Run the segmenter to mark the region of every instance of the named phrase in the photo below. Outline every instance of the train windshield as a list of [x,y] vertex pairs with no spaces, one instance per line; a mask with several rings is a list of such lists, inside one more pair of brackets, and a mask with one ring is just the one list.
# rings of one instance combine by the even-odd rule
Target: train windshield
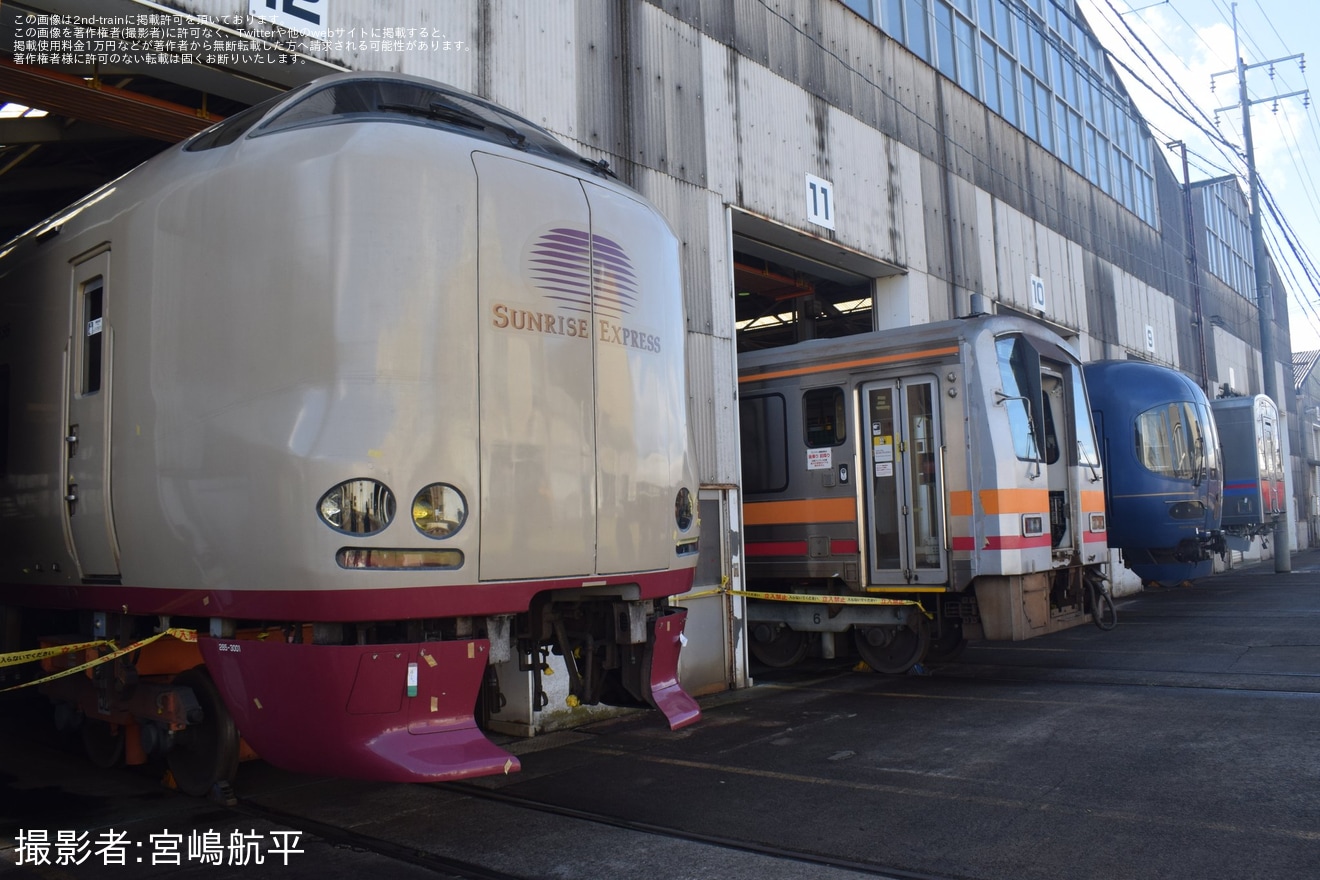
[[1182,480],[1197,480],[1202,477],[1214,454],[1206,428],[1193,403],[1180,401],[1160,405],[1144,412],[1137,417],[1135,425],[1135,440],[1138,457],[1144,467],[1157,475]]
[[1016,457],[1026,461],[1041,461],[1045,440],[1044,433],[1046,427],[1042,412],[1040,356],[1023,337],[1012,335],[998,338],[995,342],[1002,388],[997,397],[1008,413]]
[[274,96],[224,119],[200,133],[187,143],[184,149],[189,152],[197,152],[226,146],[236,141],[261,119],[277,104],[285,100],[306,86],[300,86],[291,91]]
[[1074,366],[1069,370],[1073,387],[1072,399],[1074,403],[1074,427],[1077,443],[1078,463],[1082,466],[1096,468],[1100,466],[1100,459],[1098,451],[1098,445],[1090,415],[1091,411],[1080,367]]
[[466,134],[573,163],[586,162],[547,132],[524,118],[466,93],[420,82],[373,78],[341,80],[311,91],[258,127],[257,134],[262,135],[304,127],[346,122],[386,120],[461,130]]

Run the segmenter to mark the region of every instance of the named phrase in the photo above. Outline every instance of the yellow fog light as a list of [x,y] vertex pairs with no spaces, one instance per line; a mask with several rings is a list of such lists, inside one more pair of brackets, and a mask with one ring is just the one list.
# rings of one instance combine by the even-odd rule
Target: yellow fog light
[[460,530],[467,518],[466,503],[463,494],[453,486],[443,483],[434,483],[425,487],[415,495],[412,506],[412,518],[416,528],[426,536],[439,539],[449,537]]

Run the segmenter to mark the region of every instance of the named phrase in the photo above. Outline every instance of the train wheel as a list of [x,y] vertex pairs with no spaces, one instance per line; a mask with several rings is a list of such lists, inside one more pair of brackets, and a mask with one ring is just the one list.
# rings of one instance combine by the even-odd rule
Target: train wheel
[[801,662],[807,655],[809,648],[809,633],[794,630],[782,623],[758,623],[753,627],[750,647],[753,657],[764,665],[774,668],[788,668]]
[[931,638],[926,654],[926,660],[933,662],[950,662],[956,659],[966,647],[968,642],[963,632],[961,623],[945,620],[942,634]]
[[118,765],[123,757],[125,749],[124,728],[98,719],[84,717],[80,726],[83,748],[92,764],[100,768],[107,769]]
[[166,761],[178,789],[187,794],[200,797],[209,794],[217,782],[229,783],[236,774],[239,750],[239,737],[236,727],[209,674],[202,667],[183,672],[174,678],[174,684],[191,688],[203,712],[203,720],[175,733],[166,756]]
[[909,670],[923,659],[930,644],[930,634],[928,622],[924,615],[913,612],[904,626],[888,626],[854,627],[854,641],[860,657],[874,670],[888,674],[902,674]]

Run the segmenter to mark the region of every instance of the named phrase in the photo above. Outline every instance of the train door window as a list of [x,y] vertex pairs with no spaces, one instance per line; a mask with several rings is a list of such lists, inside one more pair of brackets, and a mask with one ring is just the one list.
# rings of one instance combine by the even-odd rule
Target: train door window
[[1002,388],[997,397],[1008,413],[1016,457],[1026,461],[1040,461],[1044,438],[1044,422],[1041,411],[1041,384],[1039,354],[1020,336],[1005,336],[995,340]]
[[92,395],[100,392],[102,381],[103,357],[103,341],[104,279],[100,276],[83,283],[82,290],[82,372],[81,394]]
[[913,534],[913,564],[915,568],[939,568],[941,564],[941,541],[939,521],[940,490],[937,481],[937,456],[939,447],[934,408],[935,387],[930,381],[904,385],[903,402],[908,453],[906,460]]
[[867,420],[870,424],[871,438],[872,479],[871,489],[874,542],[872,547],[873,567],[882,570],[902,569],[900,508],[900,486],[895,472],[896,442],[898,435],[896,389],[889,387],[877,387],[867,391]]
[[749,494],[781,492],[788,487],[787,428],[785,401],[781,394],[742,397],[739,408],[743,488]]
[[812,389],[806,392],[803,397],[803,415],[806,444],[808,448],[834,447],[843,444],[846,440],[846,421],[843,389],[835,387]]
[[1280,449],[1276,424],[1271,418],[1262,418],[1262,450],[1261,473],[1271,479],[1281,479],[1282,467],[1279,453]]
[[1048,387],[1043,387],[1042,406],[1045,460],[1047,464],[1055,464],[1059,461],[1060,446],[1057,433],[1057,425],[1055,415],[1055,406],[1061,403],[1059,399],[1059,391],[1061,384],[1057,376],[1051,375],[1048,380]]

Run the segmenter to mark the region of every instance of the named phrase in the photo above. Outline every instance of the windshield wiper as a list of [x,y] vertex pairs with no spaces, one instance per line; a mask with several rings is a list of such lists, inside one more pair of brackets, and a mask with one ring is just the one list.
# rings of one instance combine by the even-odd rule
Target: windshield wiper
[[617,179],[617,176],[609,166],[608,160],[602,159],[594,161],[584,157],[578,157],[578,161],[595,172],[604,176]]
[[435,99],[425,106],[399,103],[377,103],[377,110],[403,113],[478,130],[492,130],[505,135],[513,147],[525,149],[527,145],[527,137],[515,128],[496,123],[441,99]]

